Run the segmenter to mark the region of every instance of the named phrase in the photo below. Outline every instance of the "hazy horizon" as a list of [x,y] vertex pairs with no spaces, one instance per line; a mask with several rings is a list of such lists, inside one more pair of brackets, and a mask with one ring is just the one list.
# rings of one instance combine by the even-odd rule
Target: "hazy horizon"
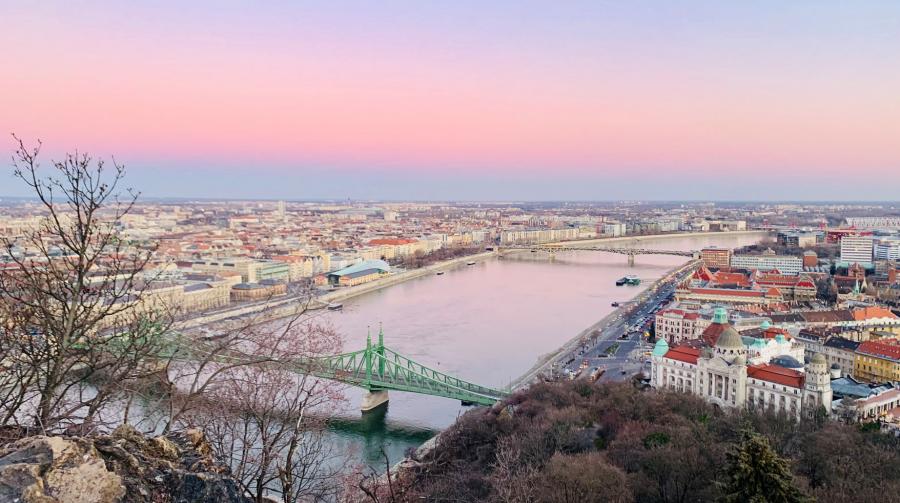
[[[563,180],[506,180],[488,175],[476,178],[446,177],[441,179],[409,178],[375,174],[362,174],[346,179],[328,176],[249,174],[245,176],[231,172],[213,174],[192,172],[166,173],[163,179],[154,168],[138,168],[124,161],[126,168],[125,185],[141,192],[143,198],[166,199],[336,201],[353,200],[394,201],[517,202],[617,202],[623,201],[648,202],[799,202],[890,203],[899,201],[892,186],[874,187],[866,191],[846,190],[842,182],[833,183],[834,190],[799,191],[790,183],[764,190],[772,197],[754,197],[745,190],[746,185],[730,180],[715,181],[684,189],[673,185],[673,181],[658,178],[635,183],[609,176],[609,181],[569,177]],[[13,177],[10,163],[2,175],[10,184],[1,186],[0,197],[27,197],[31,193]],[[45,155],[43,165],[47,167],[51,158]]]
[[[113,155],[130,168],[129,183],[149,196],[292,199],[543,200],[861,200],[893,199],[900,179],[900,3],[885,1],[859,3],[766,1],[745,4],[697,0],[677,5],[625,2],[481,2],[371,4],[347,1],[247,5],[237,2],[154,3],[145,5],[90,1],[0,5],[0,65],[9,70],[0,83],[0,133],[14,132],[28,143],[43,139],[48,160],[74,148],[107,158]],[[3,177],[0,193],[23,194]],[[0,140],[0,149],[9,159],[14,141]]]

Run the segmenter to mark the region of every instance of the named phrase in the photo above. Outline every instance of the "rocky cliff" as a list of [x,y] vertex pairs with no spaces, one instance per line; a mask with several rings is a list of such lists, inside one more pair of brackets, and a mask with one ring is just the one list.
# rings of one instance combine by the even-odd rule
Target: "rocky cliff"
[[149,438],[124,425],[107,436],[88,437],[30,436],[0,445],[0,502],[43,503],[146,502],[158,503],[181,502],[250,502],[242,494],[226,467],[215,461],[202,433],[193,431]]

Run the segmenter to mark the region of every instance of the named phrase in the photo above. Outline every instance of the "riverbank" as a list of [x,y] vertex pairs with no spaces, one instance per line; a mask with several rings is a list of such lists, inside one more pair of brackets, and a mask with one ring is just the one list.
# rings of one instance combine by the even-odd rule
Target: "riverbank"
[[443,261],[417,269],[403,271],[371,282],[351,287],[341,288],[319,296],[316,300],[327,304],[346,300],[395,285],[403,282],[449,270],[466,264],[470,262],[477,262],[489,259],[496,256],[496,252],[491,251],[478,254],[465,256]]
[[515,391],[521,389],[534,382],[538,376],[547,371],[567,355],[573,352],[580,345],[586,344],[595,333],[608,325],[615,319],[627,311],[635,309],[641,303],[646,301],[650,293],[654,291],[673,277],[681,275],[697,267],[698,261],[693,260],[673,269],[635,296],[627,305],[621,306],[579,333],[554,352],[540,358],[538,362],[524,374],[510,383],[508,389]]
[[[341,302],[411,280],[459,267],[469,262],[480,262],[496,256],[496,252],[491,251],[442,261],[419,269],[407,270],[367,283],[350,287],[339,288],[310,299],[297,297],[274,299],[256,304],[236,307],[228,310],[196,317],[176,323],[174,328],[178,330],[189,330],[220,322],[228,324],[234,323],[235,327],[247,325],[247,316],[257,316],[250,321],[253,325],[299,315],[307,311],[325,308],[330,304]],[[238,322],[237,318],[242,318],[242,322]]]

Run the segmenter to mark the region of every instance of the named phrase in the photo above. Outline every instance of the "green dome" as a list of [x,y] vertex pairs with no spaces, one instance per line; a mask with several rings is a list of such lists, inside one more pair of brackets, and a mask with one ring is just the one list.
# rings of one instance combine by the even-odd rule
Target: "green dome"
[[782,343],[784,343],[786,339],[785,338],[783,334],[778,334],[775,338],[777,342]]
[[760,327],[761,328],[764,330],[766,330],[770,328],[771,326],[771,324],[769,320],[764,320]]
[[655,356],[664,356],[668,352],[669,348],[668,344],[664,338],[660,338],[656,343],[653,350],[652,355]]

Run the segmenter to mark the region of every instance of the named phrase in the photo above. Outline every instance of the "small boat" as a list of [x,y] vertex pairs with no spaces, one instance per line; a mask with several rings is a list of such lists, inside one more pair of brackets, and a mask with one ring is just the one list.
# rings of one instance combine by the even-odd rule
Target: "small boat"
[[435,274],[438,275],[443,275],[444,273],[444,271],[439,271]]
[[627,278],[625,277],[623,277],[615,281],[616,286],[622,286],[626,284],[627,280]]
[[342,310],[343,305],[340,303],[330,303],[326,306],[328,310],[335,311]]
[[619,307],[620,305],[620,303],[618,302],[612,302],[611,305],[613,307]]
[[626,284],[630,286],[636,286],[640,284],[642,280],[636,276],[630,275],[623,278],[625,280],[625,284]]
[[476,262],[474,261],[470,261],[466,263],[466,265],[471,266],[471,265],[475,265]]

